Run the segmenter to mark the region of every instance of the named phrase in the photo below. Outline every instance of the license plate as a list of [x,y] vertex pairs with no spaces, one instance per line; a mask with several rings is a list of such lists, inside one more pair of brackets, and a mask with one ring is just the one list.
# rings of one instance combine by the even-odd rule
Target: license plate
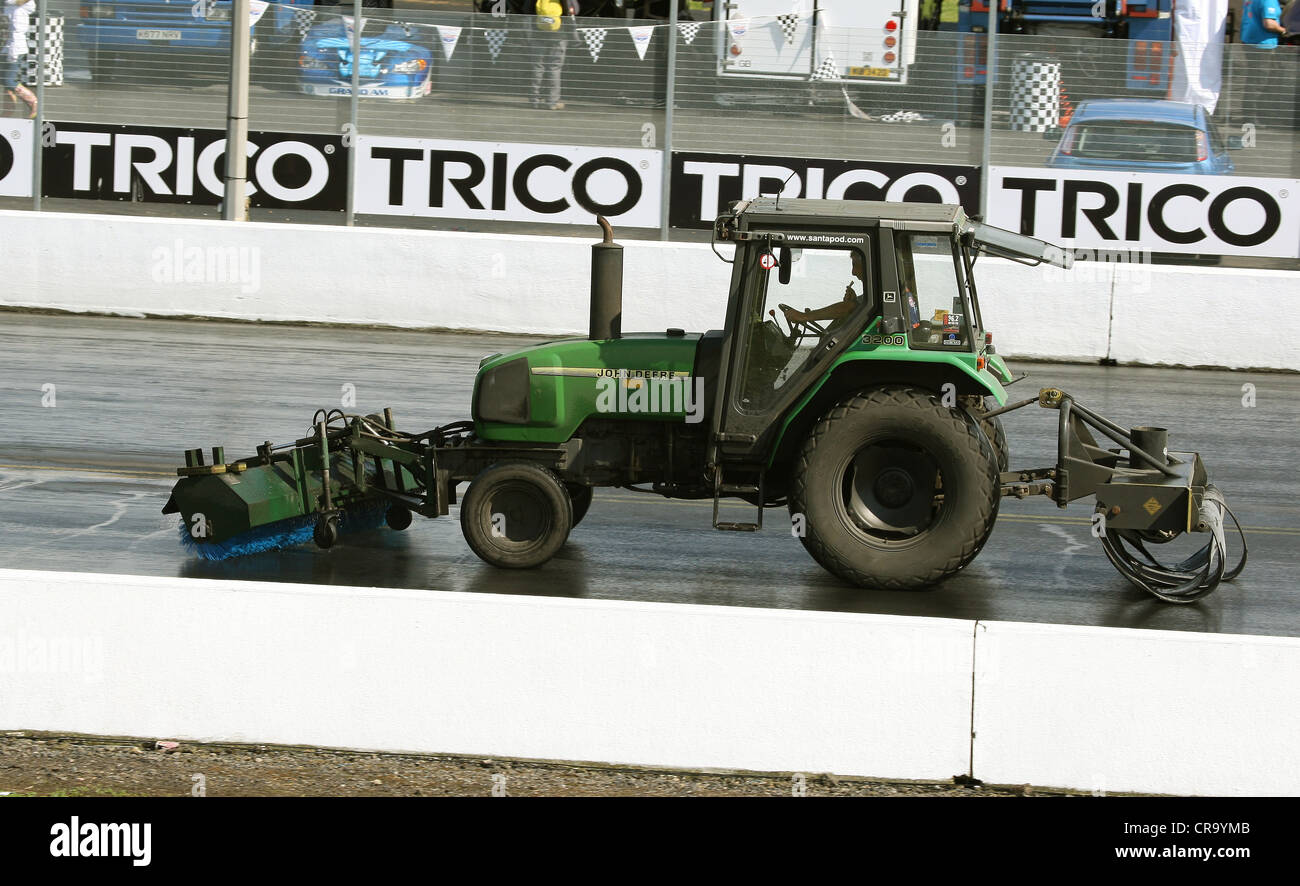
[[181,31],[177,30],[141,29],[136,31],[136,40],[180,40],[182,36]]
[[890,69],[875,67],[849,67],[849,76],[854,77],[879,78],[888,78],[894,74]]

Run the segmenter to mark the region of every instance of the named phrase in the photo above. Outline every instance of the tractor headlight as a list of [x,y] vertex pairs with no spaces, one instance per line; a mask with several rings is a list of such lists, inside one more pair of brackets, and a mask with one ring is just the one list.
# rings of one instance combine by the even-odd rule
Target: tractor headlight
[[404,74],[417,73],[423,72],[428,66],[427,62],[422,58],[415,58],[395,64],[392,68],[392,72]]
[[115,7],[102,4],[89,4],[81,6],[81,18],[111,18],[115,17]]
[[513,424],[526,424],[529,419],[529,390],[530,376],[527,358],[520,357],[483,372],[479,377],[473,411],[475,420]]

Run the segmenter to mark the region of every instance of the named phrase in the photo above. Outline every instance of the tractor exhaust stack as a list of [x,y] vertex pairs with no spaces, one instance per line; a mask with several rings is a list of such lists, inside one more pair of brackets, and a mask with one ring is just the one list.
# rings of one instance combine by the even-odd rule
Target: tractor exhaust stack
[[592,246],[589,328],[589,339],[597,341],[621,338],[622,293],[623,275],[623,247],[613,241],[612,225],[602,216],[598,216],[597,220],[603,231],[603,241]]

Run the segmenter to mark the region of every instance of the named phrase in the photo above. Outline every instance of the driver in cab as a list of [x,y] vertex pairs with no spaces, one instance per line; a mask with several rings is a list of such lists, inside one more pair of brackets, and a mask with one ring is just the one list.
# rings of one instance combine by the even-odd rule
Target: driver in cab
[[[801,311],[788,307],[782,309],[788,324],[797,323],[806,324],[810,321],[828,320],[837,321],[847,318],[855,311],[859,303],[859,295],[855,290],[851,281],[846,287],[843,298],[839,301],[818,309]],[[855,250],[851,253],[852,261],[852,274],[866,293],[865,270],[864,261],[860,252]]]

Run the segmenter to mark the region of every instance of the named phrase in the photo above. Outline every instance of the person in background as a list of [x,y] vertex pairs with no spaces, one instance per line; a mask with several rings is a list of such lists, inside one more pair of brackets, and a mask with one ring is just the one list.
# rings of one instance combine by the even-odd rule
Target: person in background
[[563,16],[576,16],[578,9],[577,0],[527,0],[525,11],[534,18],[529,33],[533,76],[530,100],[534,108],[556,111],[566,108],[562,98],[562,70],[567,52],[568,36],[564,30]]
[[33,0],[3,0],[3,10],[7,23],[5,44],[0,51],[0,85],[5,91],[7,101],[16,102],[19,98],[26,104],[29,118],[36,118],[37,98],[22,82],[23,59],[27,52],[27,31],[35,4]]
[[1284,108],[1290,104],[1283,96],[1283,85],[1279,80],[1279,59],[1277,51],[1280,37],[1286,32],[1281,23],[1281,0],[1244,0],[1240,35],[1246,62],[1245,93],[1242,103],[1242,109],[1247,121],[1259,126],[1266,119],[1277,120],[1270,110]]
[[1280,42],[1285,45],[1300,46],[1300,0],[1292,0],[1285,8],[1281,21],[1285,33]]

